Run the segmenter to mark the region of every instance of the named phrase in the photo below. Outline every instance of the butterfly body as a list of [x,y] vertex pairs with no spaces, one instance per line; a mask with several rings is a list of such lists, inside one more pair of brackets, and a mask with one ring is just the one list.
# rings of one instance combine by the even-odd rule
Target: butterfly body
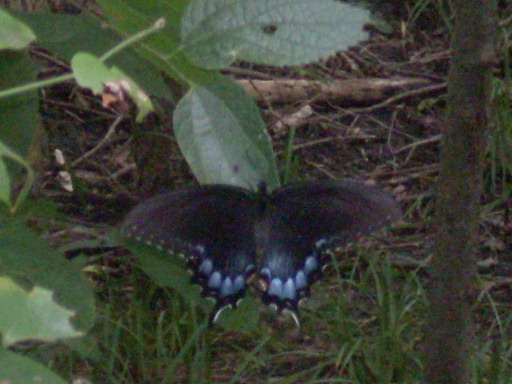
[[298,302],[309,294],[310,287],[321,275],[321,268],[325,264],[329,250],[345,244],[360,233],[368,233],[398,219],[400,212],[396,203],[388,194],[353,181],[314,181],[289,184],[270,193],[263,186],[256,192],[228,185],[206,185],[171,192],[151,198],[134,208],[123,221],[122,230],[124,235],[164,249],[171,253],[180,253],[184,254],[193,273],[193,280],[203,288],[204,295],[214,297],[217,303],[211,318],[215,319],[220,310],[227,305],[236,306],[238,301],[245,295],[249,279],[255,275],[264,303],[275,305],[279,313],[286,309],[298,320]]

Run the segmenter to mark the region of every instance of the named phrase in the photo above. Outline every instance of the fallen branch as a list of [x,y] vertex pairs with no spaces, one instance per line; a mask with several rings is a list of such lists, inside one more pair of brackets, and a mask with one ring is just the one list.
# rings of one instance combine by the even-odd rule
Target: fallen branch
[[362,78],[360,79],[334,80],[325,83],[313,80],[295,80],[291,79],[279,80],[238,80],[248,94],[258,102],[265,102],[270,104],[279,103],[289,104],[301,101],[327,102],[342,106],[361,106],[374,104],[413,90],[432,87],[431,80],[420,78],[399,78],[393,79],[371,78]]

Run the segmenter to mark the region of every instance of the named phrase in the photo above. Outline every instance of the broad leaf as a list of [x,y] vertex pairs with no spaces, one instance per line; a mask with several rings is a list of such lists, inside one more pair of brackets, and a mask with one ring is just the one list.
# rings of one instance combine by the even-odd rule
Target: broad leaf
[[253,118],[259,115],[251,110],[252,105],[243,91],[226,79],[208,87],[198,87],[192,88],[177,106],[174,117],[174,130],[182,152],[200,183],[220,183],[243,186],[255,190],[259,182],[265,181],[271,189],[277,187],[279,183],[274,159],[268,137],[265,132],[262,120]]
[[70,319],[74,312],[63,308],[55,303],[52,298],[53,292],[36,286],[30,292],[23,289],[10,278],[0,276],[0,333],[2,337],[2,345],[10,346],[18,342],[31,340],[46,341],[55,341],[61,339],[81,336],[84,334],[75,330],[70,323]]
[[367,38],[367,34],[362,30],[364,23],[369,22],[369,12],[354,6],[329,0],[192,0],[186,10],[182,24],[182,41],[183,49],[193,62],[202,67],[210,69],[218,69],[228,66],[236,60],[242,60],[271,65],[295,65],[307,63],[332,55],[336,52]]
[[39,363],[33,361],[27,357],[19,355],[0,347],[0,383],[19,384],[35,384],[39,383],[50,384],[67,384],[67,382],[57,375]]
[[[38,112],[39,104],[37,91],[32,91],[6,98],[0,98],[0,136],[3,142],[22,156],[26,155],[34,134],[38,121]],[[10,51],[0,52],[0,90],[4,90],[29,83],[36,80],[36,76],[33,64],[27,53],[23,52],[18,53]]]
[[95,314],[94,299],[91,284],[81,273],[81,266],[66,260],[56,251],[22,222],[10,220],[0,214],[0,273],[15,279],[21,279],[30,283],[53,291],[55,300],[58,304],[76,312],[76,316],[72,320],[73,325],[84,331],[90,328],[94,320]]
[[16,50],[26,48],[36,37],[31,29],[25,24],[8,13],[4,10],[0,9],[0,50],[7,49],[11,49]]
[[76,80],[81,87],[91,89],[96,94],[101,94],[104,90],[104,83],[114,79],[109,68],[98,58],[92,54],[83,52],[78,52],[73,57],[71,61],[71,66]]

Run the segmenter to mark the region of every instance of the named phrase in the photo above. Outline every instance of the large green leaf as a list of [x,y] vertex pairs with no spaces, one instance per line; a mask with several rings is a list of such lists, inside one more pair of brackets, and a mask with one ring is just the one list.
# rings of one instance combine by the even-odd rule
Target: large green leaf
[[[39,105],[38,96],[36,90],[7,98],[0,98],[0,137],[4,143],[21,155],[26,156],[38,122],[38,111]],[[25,52],[2,51],[0,54],[0,90],[5,90],[17,86],[26,84],[36,80],[36,75],[32,62]]]
[[243,186],[255,190],[259,182],[265,181],[271,189],[280,185],[271,146],[263,124],[251,102],[239,87],[226,78],[205,87],[193,87],[177,106],[174,117],[174,130],[182,152],[200,183],[220,183]]
[[369,12],[354,6],[329,0],[192,0],[186,10],[182,25],[182,38],[183,48],[195,64],[205,68],[219,69],[229,65],[238,59],[270,65],[296,65],[311,62],[331,55],[368,37],[362,29],[364,24],[369,21]]
[[22,22],[9,14],[4,10],[0,9],[0,50],[7,49],[22,49],[27,47],[36,37],[30,28]]
[[33,361],[27,357],[21,356],[0,347],[0,383],[19,384],[38,384],[42,383],[47,384],[67,384],[67,382],[57,375],[46,368],[42,365]]
[[53,300],[51,291],[36,286],[30,292],[23,289],[10,278],[0,276],[0,332],[2,345],[9,346],[21,341],[33,340],[44,341],[54,341],[65,338],[77,337],[84,335],[72,327],[70,319],[74,312],[57,305]]
[[68,261],[22,222],[10,220],[4,216],[0,215],[0,274],[9,276],[17,280],[28,282],[33,285],[41,286],[54,292],[54,299],[58,304],[76,312],[76,316],[72,320],[73,324],[80,330],[87,330],[92,326],[95,314],[94,298],[91,283],[81,274],[81,266]]

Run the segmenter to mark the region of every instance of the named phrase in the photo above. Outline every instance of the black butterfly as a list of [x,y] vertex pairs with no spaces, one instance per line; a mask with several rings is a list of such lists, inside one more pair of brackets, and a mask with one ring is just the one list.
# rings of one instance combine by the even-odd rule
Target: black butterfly
[[203,294],[214,298],[217,302],[210,319],[215,321],[221,309],[228,305],[235,307],[246,291],[249,277],[255,276],[264,302],[275,305],[279,313],[287,309],[298,323],[298,302],[309,294],[310,287],[321,275],[321,269],[327,260],[331,250],[347,243],[361,233],[368,233],[400,218],[400,210],[392,197],[383,192],[356,182],[348,181],[318,181],[291,183],[268,194],[263,183],[257,192],[229,185],[207,185],[175,191],[153,197],[134,208],[125,219],[122,225],[122,233],[126,236],[166,250],[170,253],[184,254],[193,273],[193,280],[203,288]]

